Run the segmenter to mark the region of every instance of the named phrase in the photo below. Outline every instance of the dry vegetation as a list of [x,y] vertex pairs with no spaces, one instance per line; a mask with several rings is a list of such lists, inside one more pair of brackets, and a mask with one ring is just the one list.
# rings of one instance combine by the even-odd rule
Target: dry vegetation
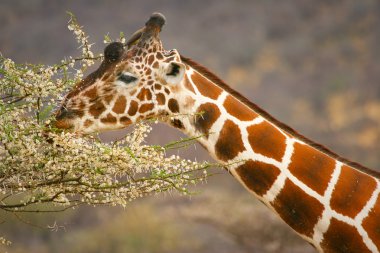
[[[88,38],[74,16],[70,12],[69,30],[73,32],[81,48],[81,56],[75,59],[71,57],[54,66],[48,66],[29,64],[18,64],[7,58],[0,58],[0,160],[0,210],[11,214],[28,224],[21,217],[19,213],[37,213],[62,212],[84,204],[95,206],[105,205],[126,207],[127,203],[140,198],[159,193],[177,191],[185,196],[189,194],[188,186],[204,180],[208,174],[206,169],[213,165],[205,163],[202,164],[181,158],[175,155],[168,156],[165,151],[188,145],[188,140],[180,140],[164,146],[143,144],[151,128],[146,121],[136,124],[134,130],[122,138],[111,143],[103,143],[93,136],[64,132],[51,126],[50,122],[54,119],[53,108],[60,104],[60,94],[64,93],[83,77],[83,72],[103,55],[94,57]],[[0,244],[10,246],[10,242],[0,235]],[[8,217],[1,217],[1,223],[8,222]],[[55,225],[51,229],[58,229]]]

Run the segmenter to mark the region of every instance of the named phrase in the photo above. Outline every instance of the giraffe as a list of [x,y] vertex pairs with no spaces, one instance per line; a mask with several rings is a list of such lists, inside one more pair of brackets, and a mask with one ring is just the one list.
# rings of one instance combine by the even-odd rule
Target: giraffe
[[[54,126],[83,134],[113,129],[120,129],[144,119],[162,117],[163,121],[191,136],[200,136],[199,141],[215,160],[227,165],[227,169],[245,188],[273,211],[299,235],[311,244],[320,252],[380,252],[380,174],[343,158],[324,147],[313,142],[277,120],[235,91],[203,66],[181,55],[175,50],[164,50],[159,35],[165,20],[162,14],[154,13],[146,23],[144,27],[136,32],[125,45],[118,42],[111,43],[104,49],[104,59],[99,68],[76,85],[66,96],[55,116]],[[195,115],[191,117],[178,117],[179,114]]]

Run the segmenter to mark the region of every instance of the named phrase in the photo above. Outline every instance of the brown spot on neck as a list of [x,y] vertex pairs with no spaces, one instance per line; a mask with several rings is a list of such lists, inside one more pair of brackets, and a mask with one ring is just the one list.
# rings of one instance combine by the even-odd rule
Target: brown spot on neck
[[371,252],[365,245],[361,236],[358,232],[356,228],[344,222],[338,220],[333,217],[330,222],[330,226],[324,235],[324,238],[321,243],[321,246],[324,252],[337,252],[354,253],[358,252],[362,253]]
[[253,151],[255,152],[276,160],[281,161],[284,155],[286,147],[286,137],[277,129],[269,123],[267,121],[263,121],[262,123],[250,126],[247,129],[248,135],[248,139]]
[[236,168],[236,171],[239,176],[247,187],[253,191],[260,196],[263,196],[271,187],[280,173],[280,170],[276,167],[272,165],[250,160]]
[[174,113],[178,113],[179,111],[179,106],[177,100],[176,100],[172,98],[168,101],[168,106],[170,111]]
[[236,99],[230,95],[228,95],[223,105],[227,112],[238,119],[242,121],[248,121],[252,120],[258,116],[254,111]]
[[362,224],[364,228],[368,234],[370,238],[374,243],[377,247],[379,250],[380,246],[380,196],[377,196],[377,198],[376,202],[374,206],[369,213],[369,215],[363,220]]
[[197,114],[195,120],[194,125],[196,129],[197,130],[203,134],[205,134],[207,139],[208,137],[209,131],[212,126],[215,122],[220,116],[221,114],[219,108],[214,104],[210,103],[206,103],[199,106],[196,112]]
[[215,145],[215,151],[216,155],[220,160],[224,161],[228,161],[234,158],[241,152],[245,150],[244,145],[242,141],[242,136],[239,127],[235,123],[230,120],[226,120],[221,131],[220,132],[218,140]]
[[318,221],[322,214],[324,207],[320,202],[306,193],[300,188],[291,181],[287,179],[283,188],[276,198],[272,204],[276,211],[284,221],[296,231],[301,234],[310,237],[313,235],[315,225]]
[[341,170],[341,174],[332,194],[330,204],[331,202],[331,208],[341,214],[354,218],[364,207],[367,202],[370,198],[372,194],[376,187],[376,181],[370,176],[360,172],[350,167],[344,165]]
[[216,100],[221,93],[222,93],[222,89],[207,79],[199,73],[194,71],[191,77],[191,78],[198,90],[201,94],[202,95],[210,98]]
[[336,161],[332,158],[313,148],[309,146],[300,144],[301,143],[294,143],[294,149],[290,164],[288,169],[292,174],[312,189],[319,193],[322,196],[327,188],[330,179],[335,167]]

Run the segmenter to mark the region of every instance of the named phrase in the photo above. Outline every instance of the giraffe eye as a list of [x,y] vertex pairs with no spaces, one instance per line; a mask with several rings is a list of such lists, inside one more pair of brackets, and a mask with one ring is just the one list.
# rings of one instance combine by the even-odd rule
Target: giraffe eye
[[119,73],[118,76],[117,80],[120,81],[121,81],[126,84],[129,84],[136,81],[137,79],[137,78],[129,73]]

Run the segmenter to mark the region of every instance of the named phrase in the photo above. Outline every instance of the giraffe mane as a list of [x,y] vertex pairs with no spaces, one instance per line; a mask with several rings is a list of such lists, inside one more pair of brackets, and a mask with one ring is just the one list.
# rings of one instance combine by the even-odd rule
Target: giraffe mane
[[274,117],[257,105],[249,100],[238,92],[233,89],[222,80],[209,70],[205,67],[201,65],[193,60],[182,55],[180,55],[182,61],[197,71],[224,90],[229,93],[241,102],[253,110],[261,116],[276,126],[283,130],[289,134],[302,141],[314,148],[347,165],[357,169],[360,171],[380,179],[380,172],[370,169],[356,162],[353,162],[347,159],[340,156],[332,151],[328,148],[309,139],[296,131],[292,128],[276,119]]

